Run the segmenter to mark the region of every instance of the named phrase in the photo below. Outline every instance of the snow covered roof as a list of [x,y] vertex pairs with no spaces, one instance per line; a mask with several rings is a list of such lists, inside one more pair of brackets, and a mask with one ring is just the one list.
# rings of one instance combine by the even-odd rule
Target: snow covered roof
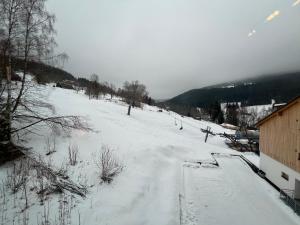
[[233,130],[237,130],[239,128],[236,126],[231,124],[225,123],[224,123],[220,125],[222,126],[222,127]]

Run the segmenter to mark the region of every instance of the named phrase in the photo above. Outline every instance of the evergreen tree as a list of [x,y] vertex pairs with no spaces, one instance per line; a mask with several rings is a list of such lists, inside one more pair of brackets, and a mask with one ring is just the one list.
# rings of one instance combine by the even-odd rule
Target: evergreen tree
[[217,120],[219,125],[220,124],[224,123],[224,114],[222,110],[221,110],[219,114]]
[[211,111],[211,120],[214,122],[218,122],[218,118],[220,113],[222,112],[220,104],[216,101],[212,106]]
[[227,103],[226,110],[226,122],[233,125],[237,126],[239,124],[238,117],[238,109],[239,107],[237,103]]

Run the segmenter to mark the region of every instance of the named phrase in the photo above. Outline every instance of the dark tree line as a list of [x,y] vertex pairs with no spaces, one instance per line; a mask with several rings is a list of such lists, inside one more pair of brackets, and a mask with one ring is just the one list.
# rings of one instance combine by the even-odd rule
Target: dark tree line
[[209,114],[211,118],[211,121],[215,122],[219,124],[225,123],[224,122],[224,114],[221,108],[221,106],[219,102],[216,102],[210,106],[208,110]]
[[271,76],[266,76],[260,77],[238,82],[234,82],[236,86],[229,88],[221,87],[227,84],[212,86],[214,87],[207,87],[199,89],[195,89],[184,93],[173,98],[167,101],[170,103],[178,105],[187,105],[195,107],[202,107],[200,108],[208,107],[216,101],[223,102],[241,102],[241,106],[263,105],[270,104],[273,98],[276,102],[287,102],[291,99],[299,95],[300,95],[300,72],[293,72],[295,73],[278,74]]
[[102,84],[99,80],[99,76],[96,74],[94,74],[90,76],[90,80],[80,77],[76,80],[76,85],[77,85],[79,89],[84,89],[86,94],[88,95],[90,99],[93,98],[97,99],[101,96],[99,95],[107,95],[107,93],[110,97],[112,99],[114,95],[117,95],[116,86],[111,83],[103,82]]
[[242,107],[241,109],[237,103],[227,103],[224,109],[221,108],[221,104],[216,100],[214,103],[206,107],[198,108],[190,106],[178,105],[162,103],[158,103],[157,106],[173,111],[184,116],[192,117],[196,119],[202,119],[206,120],[211,121],[218,124],[227,123],[234,125],[239,126],[243,123],[247,122],[247,126],[253,125],[254,121],[257,116],[254,112],[244,112]]
[[[42,61],[36,60],[38,61],[30,61],[32,60],[28,61],[28,73],[32,74],[35,78],[37,82],[37,83],[42,84],[53,82],[58,83],[56,82],[60,82],[64,80],[69,80],[76,81],[75,77],[71,74],[53,65],[49,65]],[[22,71],[23,69],[23,61],[19,59],[16,58],[12,60],[13,67],[15,71]]]

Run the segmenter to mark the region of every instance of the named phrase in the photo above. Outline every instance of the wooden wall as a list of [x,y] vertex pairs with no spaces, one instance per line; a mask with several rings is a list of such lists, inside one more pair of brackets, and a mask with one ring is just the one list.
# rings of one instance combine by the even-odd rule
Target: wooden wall
[[300,173],[300,160],[298,160],[298,155],[300,152],[300,102],[296,102],[285,110],[263,123],[260,127],[260,150],[267,155]]

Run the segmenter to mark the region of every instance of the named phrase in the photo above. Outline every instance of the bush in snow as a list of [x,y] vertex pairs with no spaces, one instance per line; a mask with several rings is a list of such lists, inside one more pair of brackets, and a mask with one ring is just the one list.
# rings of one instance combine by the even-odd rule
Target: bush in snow
[[102,146],[102,151],[99,157],[97,157],[96,162],[97,167],[100,169],[100,179],[104,182],[110,183],[113,179],[113,177],[117,175],[123,170],[123,166],[115,157],[113,153],[113,150],[106,146]]
[[46,143],[46,147],[45,145],[46,151],[46,155],[50,155],[55,152],[56,152],[56,136],[54,132],[52,132],[49,138],[48,136],[45,141]]
[[68,154],[69,152],[69,162],[71,166],[72,166],[76,165],[77,161],[78,151],[78,146],[76,145],[69,145],[68,152],[69,150]]
[[9,172],[7,172],[6,185],[12,192],[13,193],[15,193],[19,191],[24,185],[27,181],[27,179],[30,167],[28,160],[24,159],[23,159],[18,162],[15,162],[11,171]]

